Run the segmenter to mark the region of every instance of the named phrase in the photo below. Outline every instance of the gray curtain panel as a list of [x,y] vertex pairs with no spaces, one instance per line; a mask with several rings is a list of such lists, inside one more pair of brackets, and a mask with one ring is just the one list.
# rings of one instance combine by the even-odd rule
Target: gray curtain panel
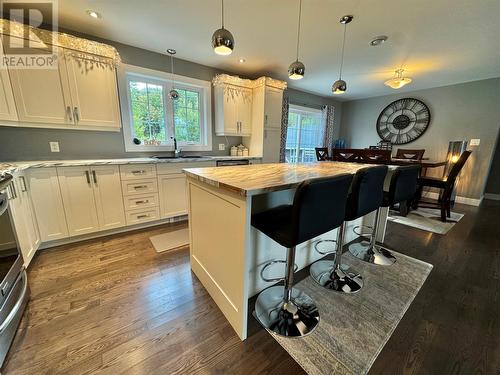
[[324,142],[323,147],[328,147],[328,155],[331,155],[332,153],[334,134],[334,113],[335,109],[334,106],[329,105],[325,105],[322,110],[322,115],[323,123],[325,127],[324,138]]
[[282,163],[286,162],[285,153],[287,133],[288,123],[289,104],[289,100],[288,97],[283,97],[282,109],[281,130],[280,153],[280,162]]

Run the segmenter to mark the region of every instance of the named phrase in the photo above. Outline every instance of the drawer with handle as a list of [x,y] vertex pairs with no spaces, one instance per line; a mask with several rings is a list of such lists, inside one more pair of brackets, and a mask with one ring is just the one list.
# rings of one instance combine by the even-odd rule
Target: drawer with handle
[[126,196],[123,198],[125,210],[127,211],[146,208],[159,207],[159,201],[158,194],[156,193],[154,194],[145,194],[129,196]]
[[152,178],[156,177],[156,166],[153,164],[133,164],[129,165],[120,165],[120,175],[122,180],[131,180],[148,178]]
[[151,221],[160,220],[159,208],[157,206],[156,208],[135,210],[126,212],[126,221],[127,225],[132,225]]
[[122,191],[125,196],[129,195],[140,194],[156,193],[158,191],[157,178],[151,179],[134,180],[128,181],[122,181]]

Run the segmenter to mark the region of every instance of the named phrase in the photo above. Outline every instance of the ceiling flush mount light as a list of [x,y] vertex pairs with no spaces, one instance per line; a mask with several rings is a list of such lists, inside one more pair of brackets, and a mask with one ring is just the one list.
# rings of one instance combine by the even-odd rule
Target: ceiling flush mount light
[[239,63],[244,63],[246,60],[244,58],[240,58],[239,61]]
[[224,0],[221,0],[222,20],[222,27],[214,32],[212,36],[212,46],[215,53],[224,56],[230,55],[234,48],[234,40],[233,36],[230,31],[224,28]]
[[342,78],[342,74],[344,58],[345,43],[346,35],[346,30],[347,26],[353,19],[353,15],[346,15],[341,18],[339,22],[344,25],[343,42],[342,44],[341,61],[339,73],[339,78],[332,86],[332,92],[336,95],[345,93],[347,89],[347,84]]
[[404,77],[403,75],[404,69],[397,69],[395,72],[395,77],[384,82],[384,86],[385,85],[393,89],[399,89],[408,84],[412,82],[412,79],[408,77]]
[[177,90],[175,88],[174,69],[173,61],[174,59],[174,55],[176,54],[176,50],[174,49],[167,49],[167,53],[170,55],[171,65],[171,73],[172,89],[170,90],[168,95],[171,100],[176,100],[179,98],[179,94]]
[[100,19],[102,18],[101,14],[93,10],[90,10],[90,9],[86,11],[87,15],[95,19]]
[[388,37],[384,35],[380,35],[382,36],[377,36],[373,38],[370,42],[370,45],[373,46],[379,46],[383,44],[387,41]]
[[296,60],[289,65],[288,72],[289,78],[293,80],[298,80],[303,78],[305,73],[305,67],[303,63],[298,60],[299,54],[300,31],[301,21],[302,0],[299,0],[299,4],[298,27],[297,32],[296,55]]

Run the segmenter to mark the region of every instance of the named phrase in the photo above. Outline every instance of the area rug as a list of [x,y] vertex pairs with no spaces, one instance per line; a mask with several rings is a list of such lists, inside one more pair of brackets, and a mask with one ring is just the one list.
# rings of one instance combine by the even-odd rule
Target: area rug
[[310,334],[302,338],[290,339],[280,337],[270,332],[275,339],[308,374],[316,375],[323,374],[344,374],[353,375],[366,374],[390,337],[432,270],[432,265],[398,253],[394,253],[397,258],[397,262],[388,267],[376,266],[361,261],[347,254],[343,257],[343,261],[350,265],[362,275],[364,280],[364,287],[356,295],[342,295],[324,289],[314,282],[310,276],[298,283],[296,287],[308,294],[317,304],[320,314],[319,326]]
[[166,251],[173,250],[189,245],[189,233],[188,228],[180,228],[182,229],[173,230],[169,232],[153,236],[149,238],[155,248],[156,252],[162,252]]
[[447,218],[447,222],[441,222],[441,214],[439,209],[427,208],[418,208],[417,210],[413,210],[405,217],[400,215],[394,211],[389,212],[388,220],[401,224],[417,228],[423,230],[439,234],[446,234],[464,215],[459,213],[451,212],[451,217]]

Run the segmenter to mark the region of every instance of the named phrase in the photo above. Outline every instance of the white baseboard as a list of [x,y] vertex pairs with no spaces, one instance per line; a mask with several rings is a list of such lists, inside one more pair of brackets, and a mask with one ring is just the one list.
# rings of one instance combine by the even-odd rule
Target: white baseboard
[[486,193],[485,192],[484,198],[487,199],[496,200],[500,200],[500,194]]
[[[455,201],[456,203],[460,203],[468,205],[476,206],[480,205],[484,197],[482,197],[479,199],[470,198],[466,197],[456,196]],[[425,197],[437,200],[439,198],[439,194],[435,192],[428,192],[428,191],[423,194]]]

